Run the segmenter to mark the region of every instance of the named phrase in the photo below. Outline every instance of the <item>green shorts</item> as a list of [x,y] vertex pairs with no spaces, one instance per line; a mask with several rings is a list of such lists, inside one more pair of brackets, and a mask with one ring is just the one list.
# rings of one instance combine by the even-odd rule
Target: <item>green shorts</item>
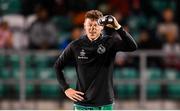
[[113,104],[106,105],[95,107],[83,106],[75,104],[74,105],[74,109],[75,111],[80,110],[113,110]]

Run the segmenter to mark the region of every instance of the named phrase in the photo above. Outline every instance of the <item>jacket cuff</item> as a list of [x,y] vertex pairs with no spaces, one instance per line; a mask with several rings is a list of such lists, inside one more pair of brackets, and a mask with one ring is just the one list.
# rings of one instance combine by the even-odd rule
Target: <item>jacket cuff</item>
[[69,85],[67,85],[62,88],[63,90],[64,93],[66,89],[67,90],[69,87],[70,89]]
[[121,28],[123,26],[120,25],[116,28],[114,29],[117,30]]

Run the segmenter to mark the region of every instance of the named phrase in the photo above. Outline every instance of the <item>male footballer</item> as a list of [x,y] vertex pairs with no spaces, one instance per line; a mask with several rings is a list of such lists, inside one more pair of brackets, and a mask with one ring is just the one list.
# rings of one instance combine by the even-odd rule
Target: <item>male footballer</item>
[[[125,31],[117,21],[116,18],[110,15],[103,16],[101,12],[97,10],[91,10],[86,12],[84,24],[84,28],[86,35],[84,35],[77,40],[72,41],[65,49],[59,57],[56,62],[54,67],[56,71],[58,81],[64,92],[66,96],[74,102],[74,110],[113,110],[113,102],[114,98],[113,85],[113,73],[114,61],[116,52],[121,51],[133,51],[137,49],[137,45],[132,37],[129,33]],[[66,63],[74,61],[77,74],[77,84],[76,89],[71,89],[65,79],[63,72],[63,68],[68,64]],[[116,36],[113,36],[113,33],[117,33]]]

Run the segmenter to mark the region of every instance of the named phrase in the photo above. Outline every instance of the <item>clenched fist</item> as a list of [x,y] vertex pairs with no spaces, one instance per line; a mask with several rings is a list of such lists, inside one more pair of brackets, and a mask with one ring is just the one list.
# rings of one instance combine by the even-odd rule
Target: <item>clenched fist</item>
[[121,28],[121,26],[118,22],[114,16],[110,16],[113,18],[113,22],[109,24],[106,24],[107,27],[113,28],[117,30],[117,29]]

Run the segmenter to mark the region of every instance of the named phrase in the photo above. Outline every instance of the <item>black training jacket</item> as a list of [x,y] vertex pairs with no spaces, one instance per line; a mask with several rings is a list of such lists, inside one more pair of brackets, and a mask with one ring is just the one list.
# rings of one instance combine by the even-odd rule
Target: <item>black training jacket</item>
[[103,33],[98,39],[94,41],[90,41],[86,35],[83,36],[79,39],[71,42],[65,49],[56,61],[54,66],[56,71],[58,81],[60,85],[64,92],[69,86],[65,79],[63,72],[63,68],[70,62],[74,61],[74,66],[76,67],[77,77],[77,83],[76,90],[83,92],[86,95],[82,96],[86,99],[82,101],[75,102],[75,104],[86,106],[100,106],[110,104],[114,103],[113,102],[114,97],[113,86],[113,73],[114,61],[116,53],[116,52],[121,51],[133,51],[137,49],[137,45],[134,40],[128,32],[126,32],[122,27],[118,30],[105,28]]

